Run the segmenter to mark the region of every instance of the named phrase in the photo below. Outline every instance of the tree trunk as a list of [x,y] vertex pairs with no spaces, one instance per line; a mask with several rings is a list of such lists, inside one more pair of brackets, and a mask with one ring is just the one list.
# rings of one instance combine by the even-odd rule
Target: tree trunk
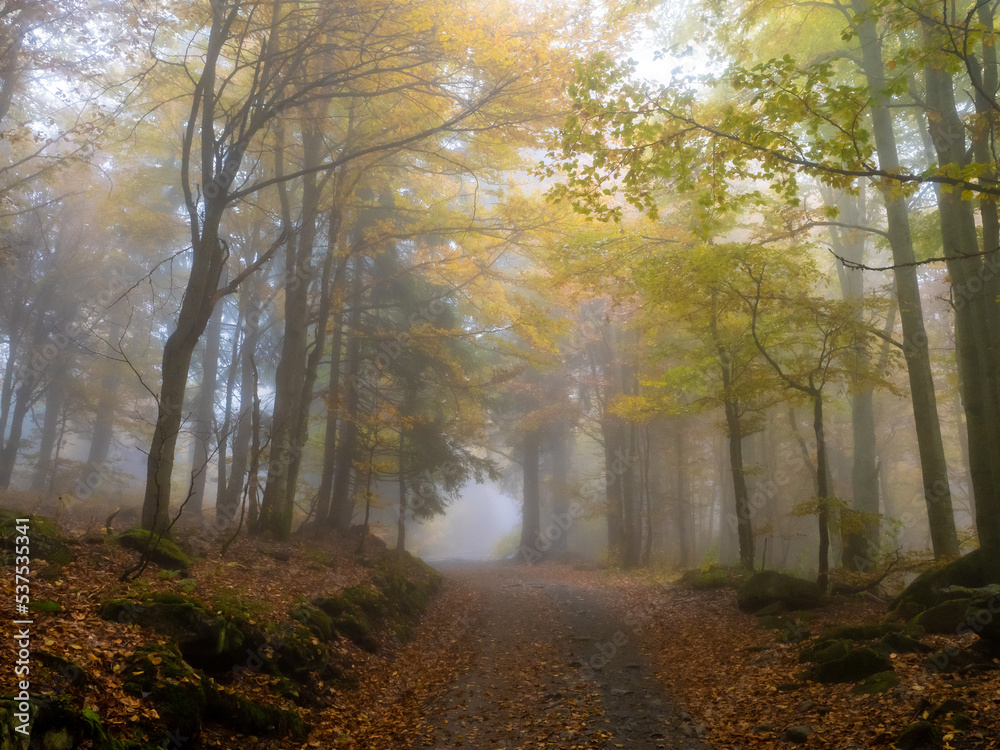
[[687,568],[692,565],[691,542],[692,535],[690,505],[688,496],[687,475],[687,459],[685,453],[685,439],[681,422],[676,420],[673,437],[675,460],[675,483],[677,531],[679,546],[679,564],[681,568]]
[[821,591],[825,592],[829,586],[829,551],[830,543],[828,517],[831,492],[829,481],[829,465],[825,439],[823,417],[823,399],[821,391],[813,390],[812,395],[814,415],[814,432],[817,444],[816,473],[818,493],[818,513],[819,539],[817,584]]
[[540,474],[539,470],[541,445],[540,435],[537,431],[532,430],[524,434],[522,447],[523,491],[522,524],[520,546],[526,561],[533,562],[541,556],[540,531]]
[[258,341],[260,316],[257,283],[255,276],[240,292],[240,318],[244,321],[242,342],[239,352],[240,382],[239,399],[239,414],[232,443],[232,460],[224,501],[216,506],[216,527],[226,528],[237,518],[247,480],[248,462],[250,457],[256,395],[256,384],[254,356]]
[[[940,190],[938,196],[943,246],[955,298],[956,348],[962,376],[978,530],[983,556],[995,577],[1000,581],[1000,479],[995,462],[1000,451],[1000,382],[996,319],[998,302],[987,293],[982,257],[978,257],[979,243],[973,207],[958,191]],[[951,73],[931,60],[926,69],[926,99],[930,132],[940,164],[967,165],[965,126],[957,111]],[[925,23],[925,40],[933,45],[934,35]],[[959,554],[956,545],[952,555]]]
[[[889,242],[892,253],[910,387],[927,512],[932,532],[934,554],[939,557],[957,555],[958,547],[936,400],[910,230],[908,209],[904,197],[892,194],[892,188],[887,186],[884,193],[887,214]],[[868,0],[851,0],[855,13],[861,20],[857,27],[863,55],[863,67],[872,96],[871,111],[874,136],[880,169],[891,172],[900,167],[888,97],[885,93],[885,75],[881,44]]]
[[32,478],[31,489],[39,493],[44,493],[49,483],[49,479],[55,468],[52,461],[52,455],[56,442],[63,402],[63,395],[62,372],[53,373],[45,392],[45,409],[42,432],[40,437],[39,450],[39,455]]
[[357,423],[360,402],[359,383],[361,360],[361,321],[366,260],[360,252],[354,254],[350,313],[348,317],[348,324],[344,374],[342,388],[344,395],[344,406],[336,449],[328,526],[346,530],[350,525],[354,512],[354,504],[350,494],[350,485],[357,440]]
[[407,496],[404,465],[404,437],[402,432],[399,437],[398,466],[399,510],[397,525],[397,536],[395,549],[399,551],[405,550],[406,523],[407,505]]
[[191,482],[191,496],[188,502],[187,512],[198,522],[202,521],[207,474],[210,463],[210,445],[215,425],[215,399],[217,386],[223,310],[224,306],[221,302],[216,305],[207,327],[203,354],[201,383],[195,410],[194,447]]

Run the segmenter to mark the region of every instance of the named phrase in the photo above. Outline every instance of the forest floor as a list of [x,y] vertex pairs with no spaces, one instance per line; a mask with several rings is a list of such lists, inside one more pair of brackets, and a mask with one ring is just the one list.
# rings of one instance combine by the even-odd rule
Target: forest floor
[[[854,695],[851,684],[820,684],[805,680],[800,649],[737,608],[733,589],[702,591],[641,576],[547,564],[528,568],[506,564],[445,565],[446,587],[430,610],[419,635],[380,673],[371,673],[357,701],[350,733],[359,748],[468,748],[479,750],[554,748],[714,748],[718,750],[795,747],[781,735],[791,727],[807,727],[810,733],[800,746],[836,750],[889,748],[905,727],[929,715],[947,699],[958,700],[974,721],[964,732],[942,732],[939,748],[1000,748],[1000,670],[979,673],[962,678],[925,669],[926,655],[898,654],[893,660],[900,684],[881,695]],[[813,634],[838,625],[880,622],[886,611],[875,602],[853,599],[819,610],[807,623]],[[938,650],[956,639],[930,635],[922,640]]]
[[[314,685],[318,698],[300,710],[310,732],[303,740],[235,735],[207,718],[201,737],[190,747],[255,748],[350,748],[358,750],[401,750],[462,747],[477,750],[620,748],[683,750],[792,747],[784,733],[793,726],[808,730],[801,747],[840,750],[890,747],[907,724],[932,715],[946,699],[955,699],[973,722],[962,731],[941,730],[940,748],[1000,748],[1000,669],[947,675],[923,667],[927,655],[899,654],[892,659],[900,683],[883,694],[856,695],[850,685],[809,682],[799,661],[800,645],[789,643],[757,617],[740,612],[732,589],[697,590],[653,576],[558,564],[452,563],[439,565],[446,581],[405,643],[385,634],[375,654],[338,640],[331,645],[350,668],[359,686]],[[122,691],[121,665],[150,635],[136,626],[102,620],[95,612],[100,601],[140,589],[171,591],[187,585],[213,606],[237,603],[260,619],[285,617],[294,602],[362,582],[370,573],[350,554],[293,544],[289,559],[276,559],[272,549],[253,540],[239,540],[225,561],[202,560],[183,581],[150,571],[136,584],[115,581],[133,554],[114,546],[81,542],[57,579],[33,581],[33,598],[59,602],[62,611],[34,614],[33,648],[82,663],[90,678],[81,697],[111,731],[124,728],[151,712],[147,703]],[[885,609],[875,601],[853,597],[804,616],[803,626],[817,636],[835,625],[881,622]],[[939,650],[952,643],[966,648],[975,636],[927,636],[921,640]],[[247,675],[246,692],[266,691],[264,675]],[[0,647],[0,663],[13,664],[13,642],[7,637]],[[4,567],[3,595],[13,597],[13,568]],[[0,694],[12,694],[11,669],[0,675]]]

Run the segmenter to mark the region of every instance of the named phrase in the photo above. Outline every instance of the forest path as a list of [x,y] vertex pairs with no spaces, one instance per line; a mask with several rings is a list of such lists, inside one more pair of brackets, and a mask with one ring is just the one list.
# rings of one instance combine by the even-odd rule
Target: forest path
[[526,750],[530,748],[619,748],[684,750],[704,747],[672,706],[642,651],[639,624],[628,621],[615,604],[615,592],[590,577],[576,577],[570,569],[559,566],[530,567],[503,563],[450,563],[438,565],[446,577],[446,587],[412,644],[403,650],[383,691],[372,697],[382,718],[374,720],[356,738],[363,747],[430,748],[462,747],[477,750]]

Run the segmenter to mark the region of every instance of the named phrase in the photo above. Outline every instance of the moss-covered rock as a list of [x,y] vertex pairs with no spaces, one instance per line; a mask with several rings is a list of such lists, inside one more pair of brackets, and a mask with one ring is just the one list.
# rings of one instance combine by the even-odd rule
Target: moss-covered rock
[[0,538],[3,542],[0,551],[0,563],[9,565],[16,538],[21,535],[20,526],[17,522],[19,518],[27,518],[30,553],[36,571],[42,570],[37,561],[44,560],[57,569],[73,561],[73,553],[55,523],[42,515],[19,515],[10,510],[0,509]]
[[267,706],[252,700],[243,695],[213,685],[208,694],[206,718],[236,729],[241,733],[254,735],[275,734],[302,739],[307,735],[306,725],[297,711],[273,706]]
[[857,682],[877,673],[893,670],[892,662],[887,656],[868,647],[850,647],[845,655],[817,663],[811,674],[812,678],[819,682],[827,683],[848,682]]
[[52,600],[32,600],[29,604],[29,611],[47,614],[57,614],[62,611],[62,607],[60,603]]
[[936,634],[954,634],[965,621],[967,611],[972,603],[972,599],[948,599],[932,606],[915,616],[910,622],[911,626],[921,628],[924,632]]
[[975,550],[944,565],[936,565],[923,572],[889,604],[891,618],[906,620],[911,619],[914,615],[935,605],[942,601],[942,590],[954,587],[979,588],[989,584],[1000,582],[987,580],[980,550]]
[[230,669],[243,658],[244,634],[238,626],[227,618],[211,612],[195,599],[174,593],[156,593],[137,601],[127,599],[109,600],[98,606],[98,613],[103,619],[122,622],[133,622],[168,637],[176,642],[185,660],[197,667],[213,672]]
[[125,691],[132,696],[150,701],[170,732],[193,738],[200,732],[207,702],[207,696],[202,676],[186,663],[175,646],[154,645],[143,646],[125,661],[122,671]]
[[823,663],[843,658],[849,653],[852,647],[851,642],[844,639],[823,638],[803,649],[799,658],[800,663],[808,662]]
[[709,590],[728,587],[733,588],[739,587],[751,573],[745,569],[726,567],[712,564],[706,567],[686,570],[680,577],[679,582],[696,590]]
[[894,744],[899,750],[928,750],[941,747],[942,731],[928,721],[920,721],[910,725],[899,735]]
[[881,694],[895,687],[899,684],[899,679],[894,671],[883,671],[869,676],[861,683],[852,688],[852,693],[858,695]]
[[826,637],[834,639],[844,639],[854,641],[866,641],[877,640],[891,633],[898,633],[904,629],[902,625],[897,623],[864,623],[866,624],[840,626],[832,629],[827,633]]
[[773,603],[780,603],[789,610],[813,609],[823,605],[824,599],[818,587],[814,582],[801,579],[775,571],[761,571],[753,575],[737,589],[737,599],[740,609],[749,612],[755,612]]
[[122,533],[116,537],[118,544],[123,547],[140,553],[147,552],[150,561],[165,568],[187,571],[195,562],[175,543],[165,537],[159,537],[152,541],[150,532],[140,528],[133,528]]
[[890,632],[878,641],[875,647],[887,653],[929,653],[934,650],[926,644],[901,632]]
[[309,604],[303,603],[290,608],[289,615],[307,627],[322,639],[328,641],[334,638],[336,634],[332,618],[323,610]]

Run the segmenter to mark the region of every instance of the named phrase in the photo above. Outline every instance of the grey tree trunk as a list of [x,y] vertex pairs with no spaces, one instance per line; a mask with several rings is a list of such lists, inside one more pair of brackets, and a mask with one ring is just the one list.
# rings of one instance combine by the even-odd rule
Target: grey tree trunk
[[215,400],[217,387],[223,306],[220,302],[215,308],[206,330],[202,364],[202,377],[195,409],[194,447],[191,482],[191,494],[187,509],[190,518],[201,523],[204,506],[205,490],[210,459],[211,442],[215,425]]
[[[884,196],[887,214],[889,243],[892,253],[903,335],[925,499],[935,555],[939,557],[953,556],[959,553],[932,373],[909,222],[908,208],[903,197],[893,195],[887,187]],[[852,0],[852,8],[861,20],[857,27],[863,57],[862,64],[872,96],[871,111],[873,131],[880,168],[890,172],[899,168],[899,160],[888,97],[885,92],[886,83],[881,44],[868,0]]]

